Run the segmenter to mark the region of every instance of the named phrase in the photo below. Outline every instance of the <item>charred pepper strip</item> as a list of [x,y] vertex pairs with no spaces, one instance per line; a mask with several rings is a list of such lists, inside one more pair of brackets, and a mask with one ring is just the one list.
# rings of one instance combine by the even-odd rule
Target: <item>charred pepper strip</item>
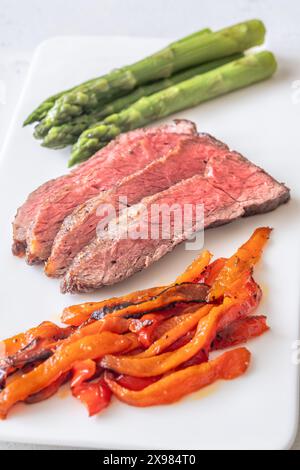
[[[171,330],[185,319],[187,315],[189,315],[195,311],[196,310],[192,307],[185,307],[185,309],[184,309],[176,315],[172,317],[168,318],[163,322],[157,326],[157,328],[154,333],[153,338],[153,342],[157,341],[159,339],[169,331]],[[199,306],[195,309],[198,310]]]
[[226,261],[224,266],[214,283],[209,294],[209,300],[212,301],[226,295],[238,278],[247,271],[251,270],[261,257],[263,249],[269,238],[272,229],[263,226],[262,228],[256,229],[248,241],[240,247],[234,255]]
[[109,355],[105,356],[102,361],[102,366],[120,373],[141,377],[146,377],[159,375],[174,369],[198,353],[202,349],[209,352],[211,344],[219,330],[224,328],[237,319],[242,318],[252,313],[257,306],[260,300],[260,290],[258,285],[250,278],[247,280],[241,278],[237,289],[232,298],[225,298],[222,304],[212,308],[208,314],[199,320],[196,333],[193,339],[189,343],[175,351],[170,353],[166,352],[156,356],[141,358]]
[[53,341],[56,339],[60,339],[66,337],[70,330],[58,327],[58,326],[51,322],[43,322],[37,327],[31,329],[24,333],[15,336],[0,342],[1,347],[0,352],[1,350],[0,358],[7,357],[12,355],[23,349],[27,346],[33,341],[38,338],[40,340],[45,339],[49,339]]
[[196,280],[202,272],[209,264],[212,257],[212,254],[208,251],[206,250],[202,252],[200,256],[195,259],[191,264],[182,274],[178,276],[176,280],[176,284],[179,284],[187,282],[195,282],[195,278]]
[[208,286],[202,284],[186,283],[175,285],[167,288],[158,295],[151,298],[149,300],[127,305],[121,305],[110,308],[103,308],[93,313],[91,318],[99,320],[109,313],[117,317],[130,318],[138,318],[148,312],[154,312],[155,310],[159,310],[170,305],[180,302],[190,303],[193,302],[206,303],[206,297],[208,293]]
[[[85,337],[94,335],[98,335],[104,332],[109,332],[118,334],[122,334],[126,333],[129,329],[129,321],[125,319],[111,316],[107,316],[106,318],[90,323],[84,324],[80,327],[70,336],[64,340],[63,345],[65,345],[76,342],[80,339]],[[137,348],[139,344],[138,340],[136,336],[132,334],[132,341]]]
[[159,286],[161,287],[156,287],[134,292],[120,297],[116,297],[106,300],[98,302],[91,302],[74,305],[69,307],[65,308],[62,314],[61,321],[66,324],[76,326],[80,325],[87,320],[88,320],[93,313],[104,308],[112,309],[121,305],[131,304],[135,302],[140,302],[148,300],[164,291],[168,286]]
[[206,284],[207,285],[212,286],[220,272],[224,267],[226,260],[225,258],[221,258],[217,259],[207,266],[197,279],[197,282]]
[[115,353],[123,351],[129,348],[132,344],[132,340],[126,335],[118,335],[108,332],[100,333],[102,334],[85,337],[71,344],[63,345],[57,350],[53,356],[27,374],[17,378],[8,385],[0,394],[0,419],[5,419],[10,408],[18,402],[26,400],[29,396],[36,393],[45,388],[58,379],[61,375],[70,370],[77,361],[89,359],[97,359],[109,353]]
[[[99,302],[92,302],[79,304],[68,307],[64,309],[61,319],[62,322],[69,325],[77,326],[81,325],[84,321],[88,320],[93,313],[98,310],[105,309],[111,310],[125,304],[138,303],[147,301],[160,294],[173,285],[168,286],[163,286],[151,288],[134,292],[124,296],[113,298]],[[180,284],[184,282],[195,282],[195,278],[198,278],[208,265],[212,255],[207,251],[203,251],[193,262],[182,275],[177,278],[176,284]]]
[[70,378],[70,372],[68,371],[60,376],[58,379],[48,386],[40,391],[34,394],[29,396],[25,401],[26,404],[35,404],[48,399],[52,397],[58,391],[61,386],[67,382]]
[[266,323],[266,316],[251,316],[236,321],[231,324],[226,328],[218,333],[216,337],[211,346],[211,350],[216,350],[223,349],[247,342],[248,340],[259,336],[268,331],[270,329]]
[[178,302],[198,302],[205,303],[206,296],[208,292],[208,286],[202,284],[186,283],[181,284],[155,288],[147,291],[141,291],[140,296],[126,296],[119,299],[111,299],[107,301],[100,302],[93,305],[89,304],[80,306],[74,306],[64,311],[63,316],[64,323],[68,322],[73,324],[79,322],[85,321],[89,318],[96,320],[103,319],[106,315],[111,314],[118,317],[130,318],[138,317],[147,312],[151,312],[161,309]]
[[218,380],[232,380],[244,374],[248,368],[251,356],[249,351],[244,348],[239,348],[225,353],[214,360],[181,370],[168,375],[159,380],[140,391],[132,391],[119,385],[114,379],[112,373],[106,372],[105,377],[106,382],[115,396],[120,400],[132,406],[142,407],[174,403],[186,395],[196,391]]
[[61,328],[50,322],[45,322],[37,327],[32,329],[27,332],[6,340],[2,342],[3,355],[0,358],[0,390],[4,388],[7,377],[17,370],[26,366],[32,364],[45,360],[52,355],[52,347],[62,340],[69,336],[73,332],[73,327]]
[[159,339],[152,344],[148,349],[141,353],[134,358],[145,358],[155,356],[159,354],[166,349],[177,340],[183,336],[189,331],[193,329],[198,323],[200,319],[204,317],[209,313],[213,306],[211,305],[206,305],[195,312],[189,314],[185,314],[181,317],[175,317],[178,319],[178,323],[172,329],[168,331]]
[[197,331],[192,341],[175,351],[168,353],[163,353],[157,356],[141,358],[122,356],[107,355],[103,359],[101,364],[104,368],[113,370],[118,373],[141,377],[148,377],[160,375],[175,368],[195,355],[202,349],[207,349],[215,337],[221,317],[233,308],[237,309],[238,305],[237,302],[230,299],[225,299],[222,305],[212,309],[209,314],[200,319],[198,323]]

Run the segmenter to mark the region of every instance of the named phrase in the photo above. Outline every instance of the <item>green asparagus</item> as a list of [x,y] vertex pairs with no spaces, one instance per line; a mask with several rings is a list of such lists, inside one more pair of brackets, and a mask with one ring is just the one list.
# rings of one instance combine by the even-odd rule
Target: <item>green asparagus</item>
[[[144,96],[148,96],[195,76],[216,68],[231,61],[235,60],[243,56],[243,54],[235,54],[231,56],[206,63],[178,73],[167,79],[163,79],[159,81],[139,87],[129,94],[114,101],[102,107],[99,111],[86,115],[79,116],[68,123],[52,127],[49,132],[45,136],[42,145],[46,147],[55,149],[62,148],[68,145],[75,143],[80,134],[86,129],[94,125],[99,121],[112,114],[117,113],[128,107]],[[42,136],[41,129],[43,121],[36,127],[35,136],[38,138]]]
[[46,116],[48,112],[53,106],[56,100],[62,96],[65,92],[61,92],[51,96],[41,103],[26,119],[23,124],[23,126],[25,126],[41,120]]
[[[76,140],[75,136],[79,136],[85,129],[108,115],[121,110],[121,108],[108,112],[109,105],[103,107],[102,105],[89,113],[75,117],[69,122],[60,126],[54,126],[53,132],[51,132],[52,128],[47,120],[43,119],[47,114],[48,110],[52,108],[56,99],[70,91],[79,90],[81,86],[85,85],[96,80],[95,78],[78,86],[51,97],[46,100],[28,117],[24,124],[24,125],[32,123],[36,121],[40,121],[38,125],[35,127],[34,136],[37,139],[42,139],[47,136],[50,129],[51,135],[47,139],[48,143],[44,142],[42,145],[52,148],[61,148],[67,145],[73,144]],[[190,39],[204,35],[212,32],[210,28],[205,28],[179,40],[177,42],[181,44]],[[135,100],[128,104],[130,104],[142,96],[138,96]],[[65,140],[66,144],[62,144]],[[60,144],[61,137],[62,139]]]
[[[24,126],[40,121],[45,118],[48,112],[54,105],[56,100],[65,94],[75,90],[75,86],[74,88],[69,89],[53,95],[42,102],[26,119],[23,124],[23,126]],[[95,78],[84,82],[85,86],[86,84],[90,84],[96,80]]]
[[[32,123],[41,121],[47,114],[50,109],[54,106],[56,100],[67,93],[71,92],[78,91],[81,87],[91,83],[97,79],[94,78],[83,83],[70,89],[63,91],[52,96],[48,98],[44,101],[28,116],[23,125],[25,126]],[[201,30],[179,40],[178,43],[182,43],[192,38],[198,37],[204,34],[211,33],[211,30],[208,28],[206,28]],[[42,137],[44,136],[39,136]]]
[[143,126],[153,121],[167,116],[178,111],[197,105],[202,102],[270,77],[275,71],[277,66],[275,58],[271,52],[265,51],[249,55],[208,72],[194,77],[147,97],[142,98],[126,109],[110,116],[96,126],[83,132],[77,142],[73,147],[69,167],[90,157],[93,153],[122,132]]
[[196,35],[185,41],[175,43],[157,53],[131,65],[113,71],[90,84],[82,86],[61,96],[47,114],[45,124],[49,128],[69,121],[74,117],[90,112],[95,109],[130,91],[140,85],[162,78],[166,78],[179,71],[193,66],[240,52],[263,42],[265,33],[265,28],[262,22],[258,20],[252,20],[221,30],[215,33],[200,35],[200,37]]

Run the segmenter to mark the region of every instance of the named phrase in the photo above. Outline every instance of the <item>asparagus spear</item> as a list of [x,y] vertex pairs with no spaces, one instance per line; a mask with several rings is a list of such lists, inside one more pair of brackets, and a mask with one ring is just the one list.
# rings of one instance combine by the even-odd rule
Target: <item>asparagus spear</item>
[[73,147],[69,167],[87,159],[96,151],[122,132],[143,126],[153,121],[167,116],[178,111],[197,105],[202,102],[270,77],[276,70],[276,61],[272,52],[265,51],[249,55],[201,75],[196,76],[148,97],[144,97],[125,110],[110,116],[96,126],[83,132],[77,142]]
[[26,119],[23,124],[23,126],[25,126],[31,124],[44,118],[52,107],[57,99],[61,97],[65,92],[61,92],[51,96],[41,103]]
[[[178,73],[167,79],[163,79],[144,86],[139,87],[129,94],[117,99],[111,103],[104,106],[99,111],[86,115],[79,116],[68,123],[52,127],[48,133],[44,138],[42,145],[46,147],[57,149],[75,143],[80,134],[86,129],[94,125],[99,121],[112,114],[117,113],[128,107],[144,96],[148,96],[195,76],[216,68],[231,61],[235,60],[243,56],[242,54],[235,54],[231,56],[206,63]],[[35,136],[38,138],[43,135],[42,129],[43,121],[36,127]]]
[[180,70],[239,52],[243,51],[253,46],[261,44],[264,40],[265,28],[262,22],[258,20],[251,20],[219,31],[214,33],[195,36],[185,41],[180,41],[171,45],[157,53],[131,65],[113,71],[90,84],[81,87],[63,95],[57,100],[46,116],[44,124],[50,127],[70,121],[73,117],[90,112],[114,99],[127,93],[136,87],[155,80],[168,77]]
[[[48,146],[52,148],[61,148],[76,142],[76,137],[80,135],[85,129],[108,115],[121,110],[122,108],[114,110],[108,111],[109,106],[103,108],[103,113],[101,112],[102,106],[100,108],[100,112],[97,108],[90,113],[76,117],[65,125],[58,126],[54,126],[54,130],[49,139],[49,146],[46,142],[44,146]],[[97,80],[93,79],[69,90],[53,96],[44,101],[27,119],[24,124],[24,125],[32,123],[36,121],[40,121],[38,125],[35,128],[34,137],[38,139],[43,139],[51,129],[51,127],[48,121],[44,119],[46,116],[48,111],[54,106],[56,99],[68,92],[78,90],[82,86]],[[205,28],[179,40],[177,43],[183,43],[189,39],[198,37],[212,32],[210,28]],[[62,136],[62,141],[60,144],[60,139]],[[141,96],[138,96],[133,102]],[[52,140],[53,138],[53,145],[51,145]],[[57,138],[57,146],[55,142]],[[62,143],[66,141],[65,145]],[[90,118],[86,116],[90,115]]]
[[[97,79],[93,79],[85,82],[79,85],[67,90],[65,90],[50,97],[43,101],[26,119],[23,124],[25,126],[32,123],[40,121],[46,116],[48,112],[54,105],[56,100],[67,93],[77,91],[81,87],[90,83],[91,83]],[[206,34],[211,32],[210,28],[205,28],[179,40],[178,43],[182,43],[189,39],[198,37],[201,35]]]
[[[23,124],[23,126],[25,126],[41,120],[46,117],[46,116],[48,112],[54,105],[56,100],[65,94],[75,90],[75,87],[58,93],[54,95],[53,95],[45,100],[27,117]],[[94,78],[83,83],[86,84],[90,84],[97,79]]]

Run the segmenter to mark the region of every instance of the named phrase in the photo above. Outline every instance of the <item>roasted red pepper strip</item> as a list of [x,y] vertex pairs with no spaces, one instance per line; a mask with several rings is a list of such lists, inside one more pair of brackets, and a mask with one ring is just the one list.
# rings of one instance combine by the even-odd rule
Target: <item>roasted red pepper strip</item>
[[186,334],[181,337],[168,347],[165,350],[165,352],[171,352],[176,350],[184,346],[190,341],[191,341],[194,336],[195,336],[196,330],[197,329],[193,329],[189,331]]
[[70,344],[64,345],[57,349],[53,356],[27,374],[16,378],[10,383],[6,387],[0,394],[0,419],[4,419],[12,406],[18,402],[26,400],[27,397],[40,391],[58,379],[60,375],[72,369],[73,365],[78,361],[89,359],[97,359],[111,352],[117,353],[128,349],[132,344],[132,340],[130,335],[118,335],[108,332],[104,332],[98,335],[95,335],[82,338],[75,342]]
[[[186,345],[173,352],[167,352],[153,356],[153,351],[151,351],[152,357],[135,357],[117,356],[109,355],[104,357],[102,361],[102,366],[120,373],[126,374],[139,377],[146,377],[157,376],[176,368],[181,364],[196,355],[202,349],[208,352],[211,344],[219,330],[225,328],[228,324],[253,312],[257,306],[260,299],[260,290],[256,283],[252,279],[248,277],[247,283],[243,278],[239,278],[244,288],[238,290],[232,298],[225,298],[222,305],[213,308],[209,313],[199,320],[196,333],[193,339]],[[147,356],[147,350],[141,354]],[[155,351],[153,344],[151,347]]]
[[153,341],[154,335],[159,325],[164,321],[174,314],[174,308],[164,310],[162,313],[157,312],[152,314],[148,314],[144,315],[141,319],[129,319],[130,323],[129,330],[137,334],[138,339],[143,348],[149,348]]
[[154,332],[157,327],[163,320],[163,315],[149,314],[142,317],[141,321],[137,320],[142,325],[139,327],[131,325],[130,331],[136,331],[138,339],[140,343],[144,348],[148,348],[152,344],[152,340]]
[[114,317],[110,315],[101,320],[96,321],[89,323],[83,325],[76,330],[74,332],[71,336],[64,341],[64,344],[75,341],[79,338],[96,334],[99,334],[105,331],[109,331],[114,333],[121,334],[126,333],[129,329],[130,322],[126,319]]
[[91,302],[75,305],[65,308],[62,314],[61,319],[62,322],[69,325],[78,326],[80,325],[90,318],[90,317],[95,311],[100,310],[106,308],[112,308],[121,304],[143,302],[148,300],[165,290],[169,286],[161,286],[134,292],[121,297],[116,297],[106,300],[99,302]]
[[96,415],[108,406],[110,402],[112,393],[106,382],[102,376],[100,379],[95,382],[89,383],[83,383],[72,388],[72,395],[76,398],[80,400],[86,407],[88,411],[90,417]]
[[264,227],[256,230],[248,241],[238,249],[234,255],[226,261],[224,266],[214,282],[209,294],[209,300],[213,301],[227,295],[231,292],[232,286],[239,278],[243,274],[252,270],[253,266],[258,262],[262,254],[263,249],[270,236],[271,230],[272,229]]
[[48,386],[40,391],[34,394],[29,396],[25,401],[26,404],[35,404],[48,399],[55,395],[61,386],[67,382],[70,378],[70,372],[66,372],[66,373],[61,375],[58,379]]
[[156,341],[145,351],[134,357],[145,358],[155,356],[159,354],[166,349],[176,341],[188,332],[194,328],[195,328],[201,318],[205,317],[210,311],[212,309],[212,305],[207,305],[203,307],[192,313],[188,313],[176,318],[177,321],[172,329],[168,330],[163,336]]
[[192,366],[201,364],[208,361],[209,357],[208,352],[204,350],[200,350],[198,353],[188,360],[181,364],[180,365],[176,370],[181,370]]
[[[128,303],[139,303],[148,301],[157,296],[173,285],[150,288],[134,292],[124,296],[113,298],[99,302],[92,302],[75,305],[65,308],[62,314],[61,321],[66,324],[75,326],[79,326],[84,322],[89,319],[92,314],[96,311],[108,308],[112,309],[113,307]],[[212,255],[208,251],[204,251],[200,255],[187,269],[182,275],[177,278],[176,284],[180,284],[186,282],[194,282],[195,277],[199,276],[209,263]]]
[[[109,331],[120,334],[127,332],[129,327],[129,320],[107,316],[105,319],[93,322],[75,330],[73,327],[69,327],[62,329],[56,337],[50,336],[47,338],[37,337],[29,344],[24,348],[13,355],[3,359],[0,359],[0,388],[4,386],[7,376],[12,374],[18,369],[31,365],[35,363],[39,363],[48,359],[61,344],[66,345],[76,341],[82,337],[97,334],[99,334],[104,331]],[[137,338],[133,338],[135,342],[134,350],[140,344]]]
[[134,390],[136,391],[141,390],[155,382],[161,378],[160,376],[156,377],[140,378],[142,377],[134,377],[122,374],[116,378],[116,382],[123,387],[124,387],[130,390]]
[[24,333],[15,336],[0,342],[0,359],[6,357],[11,356],[15,354],[23,349],[35,340],[37,339],[40,341],[45,340],[49,340],[49,342],[53,342],[66,337],[73,331],[69,328],[61,328],[51,322],[43,322],[37,327],[31,329]]
[[236,321],[229,325],[218,333],[215,339],[212,343],[211,348],[212,350],[216,350],[223,349],[247,342],[249,339],[257,337],[268,331],[270,329],[266,323],[266,316],[251,316]]
[[215,359],[209,362],[187,368],[170,374],[166,376],[140,391],[133,391],[119,385],[110,372],[105,372],[105,378],[106,382],[115,396],[120,400],[132,406],[143,407],[173,403],[185,396],[219,380],[232,380],[244,374],[248,368],[250,361],[250,353],[245,347],[227,352]]
[[165,353],[151,357],[134,357],[107,355],[103,359],[101,364],[104,368],[111,369],[118,373],[141,377],[146,377],[157,376],[176,368],[182,363],[190,359],[202,349],[206,350],[208,348],[215,337],[219,322],[225,314],[229,315],[230,310],[234,310],[235,314],[239,308],[239,304],[235,301],[231,299],[225,299],[223,305],[213,308],[209,313],[199,320],[196,334],[190,342],[181,348],[173,352]]
[[175,282],[177,284],[179,284],[187,282],[196,282],[196,281],[199,277],[203,271],[209,264],[212,257],[212,255],[208,250],[207,252],[206,250],[201,253],[199,257],[195,259],[187,269],[179,276],[177,278]]
[[173,328],[183,321],[183,319],[187,317],[187,315],[196,312],[199,308],[199,304],[189,304],[188,306],[185,304],[176,304],[176,306],[172,308],[173,312],[172,316],[171,316],[158,325],[153,335],[153,342],[156,341]]
[[208,265],[205,269],[196,280],[200,283],[203,283],[209,286],[212,286],[213,284],[220,272],[224,267],[226,260],[226,258],[219,258]]
[[153,313],[157,311],[161,312],[164,308],[177,303],[193,303],[197,302],[200,304],[206,304],[206,299],[209,289],[209,287],[203,284],[186,283],[174,285],[167,288],[158,295],[146,301],[119,306],[111,312],[105,308],[93,313],[92,318],[99,319],[105,317],[109,312],[111,316],[127,318],[139,318],[147,313]]
[[93,378],[95,374],[97,369],[97,365],[96,362],[90,359],[86,359],[88,360],[80,361],[76,362],[73,366],[72,370],[73,374],[71,382],[71,388],[78,386],[87,381]]

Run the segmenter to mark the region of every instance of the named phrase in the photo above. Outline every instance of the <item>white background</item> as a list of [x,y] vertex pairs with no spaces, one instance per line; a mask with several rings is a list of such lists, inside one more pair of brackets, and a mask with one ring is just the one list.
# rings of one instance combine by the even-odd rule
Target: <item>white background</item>
[[[300,2],[295,0],[150,0],[53,0],[49,2],[38,0],[0,0],[0,146],[1,146],[23,83],[34,48],[42,41],[52,36],[61,35],[123,35],[158,37],[179,37],[206,26],[216,29],[236,22],[255,17],[261,18],[265,23],[270,34],[276,35],[276,31],[280,30],[286,44],[286,48],[298,48],[300,61]],[[40,449],[42,446],[28,446],[10,443],[0,443],[0,449]],[[300,435],[294,447],[300,450]]]

